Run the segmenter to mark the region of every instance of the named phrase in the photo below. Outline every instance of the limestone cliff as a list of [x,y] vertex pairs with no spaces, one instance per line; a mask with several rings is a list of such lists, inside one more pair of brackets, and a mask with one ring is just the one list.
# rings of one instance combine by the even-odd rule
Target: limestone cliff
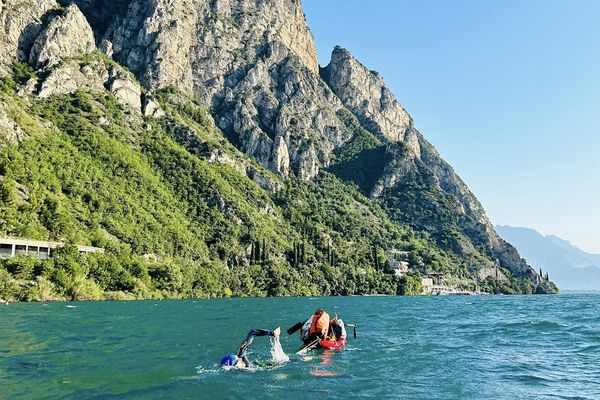
[[53,0],[35,0],[25,1],[1,0],[0,6],[0,76],[6,75],[10,70],[10,66],[14,60],[19,60],[24,61],[28,59],[29,52],[32,45],[37,36],[42,29],[45,17],[51,10],[58,8],[57,2]]
[[[537,281],[537,275],[521,258],[512,246],[498,238],[482,206],[460,178],[416,128],[413,120],[387,87],[382,77],[364,66],[346,50],[336,46],[328,66],[319,69],[313,37],[307,25],[299,0],[117,0],[109,3],[99,0],[28,1],[4,0],[0,2],[0,75],[9,74],[14,60],[26,61],[38,72],[25,87],[30,94],[43,98],[83,91],[112,94],[136,123],[148,118],[153,120],[165,116],[153,94],[174,87],[209,108],[214,123],[235,146],[284,178],[312,180],[325,168],[333,172],[345,162],[344,179],[354,181],[353,175],[370,182],[361,189],[375,202],[381,204],[396,222],[430,234],[446,250],[461,257],[472,273],[485,278],[496,264],[518,277]],[[265,189],[274,192],[280,187],[254,167],[217,151],[210,154],[210,160],[229,165],[251,177]],[[22,139],[19,124],[11,119],[7,104],[0,103],[0,126],[11,143]],[[170,126],[176,140],[187,144],[194,136],[194,129]],[[369,165],[362,163],[366,158],[375,161]]]
[[398,102],[385,84],[382,77],[376,72],[369,70],[360,63],[346,50],[338,46],[333,50],[330,64],[322,70],[323,79],[328,83],[334,92],[341,100],[345,107],[357,116],[366,129],[381,136],[389,141],[403,141],[417,156],[421,155],[418,140],[418,135],[414,133],[412,120],[409,115]]
[[[196,95],[206,104],[211,105],[216,123],[242,150],[258,159],[265,165],[285,176],[293,174],[303,179],[315,177],[321,166],[327,165],[334,147],[344,143],[348,135],[343,125],[334,114],[342,105],[319,77],[316,50],[299,1],[295,0],[272,0],[261,2],[245,0],[186,0],[178,2],[162,0],[151,2],[131,1],[124,16],[116,19],[104,36],[101,47],[136,74],[146,88],[153,90],[174,86]],[[94,19],[93,10],[88,10],[90,19]]]
[[[364,128],[376,134],[388,144],[386,150],[388,162],[380,173],[370,195],[407,211],[402,213],[401,221],[426,230],[443,239],[456,253],[471,254],[480,252],[499,260],[500,264],[518,276],[534,279],[536,274],[520,257],[513,247],[499,238],[480,203],[448,163],[443,160],[435,149],[416,129],[411,118],[386,86],[379,74],[368,69],[343,48],[337,47],[333,50],[330,64],[321,71],[323,77],[346,108],[355,114]],[[420,197],[409,199],[405,192],[418,190]],[[417,204],[417,208],[397,201],[399,197]],[[433,222],[427,216],[433,208],[436,217]],[[449,233],[458,228],[460,235]],[[448,201],[438,201],[446,196]],[[398,146],[393,143],[403,144]]]
[[96,49],[94,36],[91,28],[85,17],[76,5],[71,5],[58,16],[51,19],[47,25],[41,32],[36,39],[31,49],[30,56],[30,64],[38,68],[45,67],[51,67],[59,64],[65,59],[82,56],[90,53]]

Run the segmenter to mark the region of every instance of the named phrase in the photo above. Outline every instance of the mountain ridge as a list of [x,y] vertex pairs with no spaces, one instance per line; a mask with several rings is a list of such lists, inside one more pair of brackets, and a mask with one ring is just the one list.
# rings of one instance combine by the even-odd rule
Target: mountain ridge
[[[125,114],[114,111],[112,117],[131,121],[132,131],[120,122],[119,129],[135,143],[140,134],[133,126],[159,129],[185,151],[180,155],[219,165],[245,176],[266,192],[258,197],[272,197],[297,180],[317,191],[321,185],[334,185],[348,200],[357,176],[363,175],[369,207],[382,207],[390,224],[410,238],[417,231],[432,248],[429,254],[405,241],[402,247],[413,247],[413,269],[422,273],[445,269],[452,278],[467,282],[486,281],[498,291],[535,290],[548,293],[556,290],[521,259],[516,250],[498,237],[479,202],[453,170],[415,128],[410,117],[387,88],[382,78],[366,68],[345,50],[336,46],[329,66],[319,70],[312,36],[298,0],[269,0],[259,4],[248,0],[187,0],[181,3],[159,0],[149,3],[141,0],[119,1],[111,23],[100,23],[107,10],[99,0],[78,0],[59,3],[48,1],[41,8],[10,0],[0,11],[3,21],[11,20],[0,39],[12,44],[0,56],[0,75],[4,73],[6,106],[0,107],[0,120],[6,140],[18,149],[34,136],[24,123],[27,108],[8,104],[19,97],[42,108],[51,106],[57,98],[77,104],[70,109],[77,121],[87,118],[88,108],[101,115],[108,106],[104,96],[114,99]],[[297,223],[299,216],[281,209],[291,230],[299,228],[311,251],[330,253],[330,245],[324,246],[325,236],[336,238],[334,224],[324,233]],[[209,249],[219,247],[218,241],[207,240],[209,259],[221,258],[230,269],[229,258],[257,261],[240,250],[257,240],[255,235],[234,235],[241,242],[215,252]],[[208,206],[227,217],[229,210],[220,193],[206,199]],[[368,159],[370,154],[386,154],[377,172],[369,170],[356,161]],[[62,45],[67,37],[93,38],[95,45],[69,49]],[[280,256],[289,242],[280,240],[278,262],[297,264],[297,246],[292,255]],[[368,236],[366,248],[390,246],[392,242]],[[57,124],[56,115],[43,113],[34,119],[50,126]],[[198,128],[213,132],[213,139],[199,137]],[[112,126],[108,115],[99,117],[101,126]],[[22,28],[33,22],[36,27],[34,34]],[[196,186],[193,175],[180,180]],[[265,205],[249,203],[245,206],[263,210]],[[364,81],[374,90],[364,90]],[[300,218],[314,218],[314,212]],[[349,267],[357,261],[345,260]],[[330,170],[337,178],[327,177]],[[226,190],[243,191],[243,187]],[[100,96],[95,107],[94,96]],[[27,186],[25,181],[13,184]],[[198,218],[192,213],[185,218]]]
[[544,235],[531,228],[506,226],[495,226],[499,234],[514,243],[533,266],[549,273],[562,288],[573,290],[600,290],[600,255],[585,252],[569,242],[554,235]]

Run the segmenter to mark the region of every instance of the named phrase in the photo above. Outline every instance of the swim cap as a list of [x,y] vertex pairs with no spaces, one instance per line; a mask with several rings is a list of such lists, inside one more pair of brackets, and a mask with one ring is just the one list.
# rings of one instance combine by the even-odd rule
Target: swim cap
[[237,364],[238,358],[235,354],[230,354],[228,355],[227,355],[221,360],[220,365],[223,366],[234,366]]

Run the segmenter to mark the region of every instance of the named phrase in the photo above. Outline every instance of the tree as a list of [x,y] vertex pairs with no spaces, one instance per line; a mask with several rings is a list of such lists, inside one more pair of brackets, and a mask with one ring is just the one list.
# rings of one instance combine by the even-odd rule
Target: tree
[[521,293],[526,294],[532,294],[534,290],[534,286],[530,279],[526,278],[521,283]]
[[422,283],[422,279],[420,273],[412,272],[400,278],[398,285],[397,294],[404,295],[417,295],[421,294],[423,290]]
[[261,262],[264,263],[267,261],[268,256],[266,242],[265,238],[263,238],[262,245],[262,251],[261,258]]
[[10,234],[15,233],[17,219],[15,203],[15,190],[13,181],[5,178],[0,181],[0,232],[2,232]]
[[70,220],[59,198],[54,195],[50,195],[45,198],[40,212],[40,220],[45,227],[52,233],[54,237],[59,237],[67,235],[70,230]]

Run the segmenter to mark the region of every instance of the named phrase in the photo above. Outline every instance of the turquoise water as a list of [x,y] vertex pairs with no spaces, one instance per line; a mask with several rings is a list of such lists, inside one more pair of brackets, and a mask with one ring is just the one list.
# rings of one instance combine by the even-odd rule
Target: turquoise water
[[[377,297],[293,298],[27,304],[0,305],[0,399],[159,399],[229,399],[233,398],[326,399],[370,398],[377,399],[600,399],[600,295],[568,295],[555,296]],[[309,316],[318,306],[336,312],[347,322],[358,322],[357,340],[350,338],[347,350],[335,352],[314,351],[304,358],[293,354],[299,347],[299,336],[282,337],[283,348],[291,359],[287,364],[250,371],[226,371],[218,367],[218,360],[228,352],[234,352],[249,328],[286,328]],[[269,338],[256,338],[250,350],[250,358],[258,362],[270,359]]]

